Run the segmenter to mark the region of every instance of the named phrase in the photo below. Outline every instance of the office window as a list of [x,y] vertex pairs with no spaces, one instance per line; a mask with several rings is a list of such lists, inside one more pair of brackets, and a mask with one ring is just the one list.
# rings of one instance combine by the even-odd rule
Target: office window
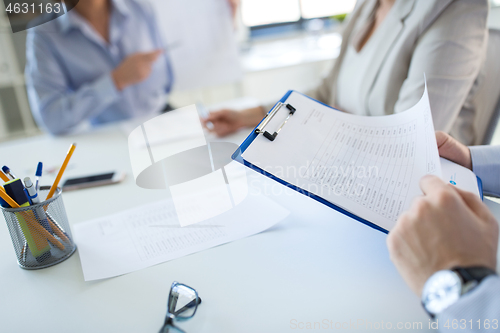
[[242,17],[244,24],[251,28],[255,27],[288,23],[295,23],[305,19],[322,18],[351,12],[355,6],[356,0],[241,0]]
[[301,17],[299,0],[243,0],[241,3],[243,23],[247,26],[250,27],[281,23],[290,22],[295,22],[299,21]]
[[300,0],[300,4],[301,8],[302,18],[307,19],[326,17],[343,14],[349,13],[353,10],[357,0]]

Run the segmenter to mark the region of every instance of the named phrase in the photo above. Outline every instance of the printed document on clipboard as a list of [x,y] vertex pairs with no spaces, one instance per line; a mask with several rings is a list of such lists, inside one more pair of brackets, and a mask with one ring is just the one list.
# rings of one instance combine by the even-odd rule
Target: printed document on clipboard
[[427,89],[426,87],[423,96],[415,106],[404,112],[391,115],[375,117],[358,116],[338,111],[298,92],[290,91],[280,100],[234,154],[233,158],[251,168],[279,182],[376,229],[387,233],[393,228],[399,215],[409,208],[413,199],[422,194],[418,182],[426,174],[437,175],[449,183],[482,196],[482,182],[469,170],[439,157]]

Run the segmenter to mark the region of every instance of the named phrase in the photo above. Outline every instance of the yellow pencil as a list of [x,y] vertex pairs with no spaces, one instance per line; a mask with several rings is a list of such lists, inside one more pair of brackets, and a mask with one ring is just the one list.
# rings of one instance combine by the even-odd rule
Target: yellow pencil
[[73,143],[70,147],[70,148],[62,165],[52,186],[47,196],[46,200],[47,200],[51,199],[55,192],[57,188],[63,174],[75,149],[76,147],[76,143]]
[[1,170],[0,172],[0,178],[5,182],[9,182],[10,180]]
[[70,241],[69,239],[64,233],[56,222],[49,216],[47,216],[50,226],[52,230],[57,236],[65,242],[69,243]]

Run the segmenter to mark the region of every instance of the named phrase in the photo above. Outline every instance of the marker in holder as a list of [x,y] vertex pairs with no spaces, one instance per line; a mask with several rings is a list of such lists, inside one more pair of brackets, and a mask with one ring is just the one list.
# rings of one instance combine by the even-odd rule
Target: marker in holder
[[[26,269],[39,269],[48,267],[59,263],[70,257],[76,250],[76,246],[72,239],[69,224],[61,195],[62,191],[59,187],[54,196],[48,200],[29,206],[18,208],[6,208],[0,207],[5,218],[9,231],[17,258],[20,267]],[[50,186],[41,186],[39,196],[44,199],[49,192]]]

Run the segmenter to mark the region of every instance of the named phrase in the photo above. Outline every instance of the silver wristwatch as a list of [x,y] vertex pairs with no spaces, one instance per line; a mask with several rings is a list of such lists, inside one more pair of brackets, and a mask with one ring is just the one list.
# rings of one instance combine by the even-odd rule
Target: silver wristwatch
[[468,267],[466,268],[455,268],[451,270],[442,270],[435,273],[428,279],[424,286],[422,293],[422,305],[432,318],[456,302],[463,295],[473,289],[486,277],[497,272],[485,267]]

